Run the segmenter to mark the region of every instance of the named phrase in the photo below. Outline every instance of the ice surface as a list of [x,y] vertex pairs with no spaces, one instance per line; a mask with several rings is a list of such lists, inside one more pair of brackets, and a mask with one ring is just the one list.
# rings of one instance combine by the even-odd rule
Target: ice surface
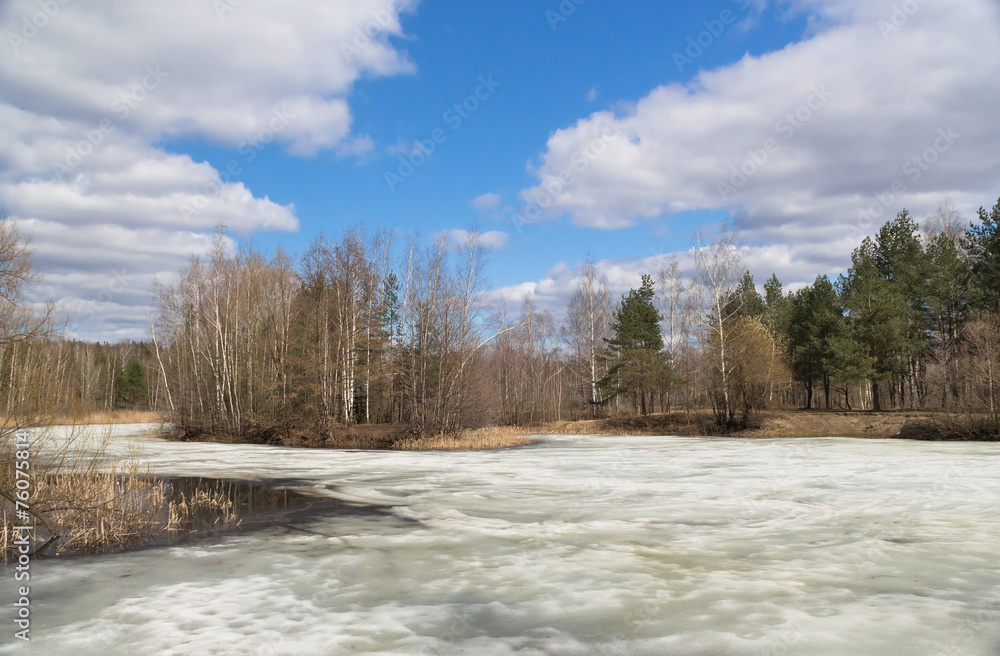
[[[350,452],[182,443],[141,438],[143,454],[164,475],[298,480],[305,491],[393,509],[388,516],[353,515],[189,545],[67,561],[36,561],[32,566],[32,643],[12,645],[12,571],[4,569],[0,597],[0,654],[247,654],[256,656],[354,654],[587,655],[591,654],[818,655],[1000,655],[1000,445],[832,439],[753,440],[545,436],[541,445],[501,452],[467,453]],[[138,427],[117,428],[111,447],[121,452]]]

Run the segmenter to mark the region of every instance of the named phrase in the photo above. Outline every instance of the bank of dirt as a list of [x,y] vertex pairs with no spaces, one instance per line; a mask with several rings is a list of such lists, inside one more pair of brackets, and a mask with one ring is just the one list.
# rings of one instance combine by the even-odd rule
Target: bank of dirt
[[684,411],[640,417],[607,418],[577,421],[555,422],[546,425],[537,432],[574,434],[615,435],[663,435],[744,437],[751,438],[795,437],[836,437],[887,438],[898,437],[907,423],[927,419],[927,413],[911,412],[893,412],[777,411],[764,413],[754,418],[751,427],[743,429],[719,427],[710,411],[701,410],[689,412]]
[[244,443],[306,448],[374,450],[488,450],[530,445],[535,442],[529,437],[531,430],[527,428],[511,427],[488,427],[447,434],[423,431],[406,424],[374,424],[349,426],[336,425],[323,428],[287,428],[252,431],[245,438],[222,433],[198,432],[180,429],[171,432],[170,438],[177,441],[192,441],[236,444]]
[[337,425],[323,429],[271,429],[255,432],[243,439],[223,434],[192,433],[180,430],[171,434],[174,440],[231,443],[250,443],[312,448],[379,450],[480,450],[508,448],[533,444],[531,435],[554,434],[595,435],[701,436],[708,437],[775,438],[844,437],[879,439],[891,438],[937,440],[962,439],[989,439],[958,436],[957,429],[949,431],[947,422],[932,413],[911,411],[885,412],[803,411],[771,411],[755,416],[749,428],[720,427],[708,409],[688,412],[683,411],[639,417],[612,417],[586,420],[560,421],[515,427],[490,427],[466,430],[453,434],[423,432],[409,425],[389,424],[346,426]]

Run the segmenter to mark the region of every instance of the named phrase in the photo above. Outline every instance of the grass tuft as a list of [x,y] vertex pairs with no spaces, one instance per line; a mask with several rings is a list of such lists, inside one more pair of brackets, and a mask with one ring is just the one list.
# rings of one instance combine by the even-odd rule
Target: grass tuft
[[399,442],[395,448],[408,451],[427,450],[443,450],[447,451],[464,450],[488,450],[509,448],[530,445],[537,442],[529,437],[526,430],[518,427],[500,426],[492,426],[476,429],[467,429],[456,435],[443,435],[425,436]]

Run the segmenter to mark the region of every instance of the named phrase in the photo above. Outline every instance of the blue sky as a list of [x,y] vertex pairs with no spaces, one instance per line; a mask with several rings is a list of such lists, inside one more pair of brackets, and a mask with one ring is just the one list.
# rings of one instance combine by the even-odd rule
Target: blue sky
[[[337,233],[352,223],[420,232],[429,240],[436,231],[477,225],[481,231],[502,230],[510,235],[510,245],[492,255],[491,280],[499,286],[540,278],[557,261],[577,262],[591,252],[596,259],[644,256],[652,249],[684,250],[696,225],[725,219],[725,213],[699,212],[616,231],[585,228],[568,229],[563,221],[518,229],[503,208],[517,204],[517,193],[535,182],[526,167],[552,132],[598,109],[613,109],[623,99],[639,98],[660,84],[690,81],[701,68],[712,68],[782,47],[801,38],[807,26],[803,15],[788,16],[727,0],[704,3],[602,2],[587,0],[565,16],[558,2],[517,1],[501,3],[425,2],[401,20],[406,36],[392,40],[397,49],[405,49],[417,69],[411,74],[358,81],[353,95],[354,131],[371,137],[381,148],[427,140],[435,128],[443,128],[449,137],[415,173],[391,190],[384,173],[398,171],[399,155],[382,153],[358,160],[327,153],[306,159],[290,156],[279,147],[266,148],[253,163],[231,148],[208,145],[203,140],[167,143],[169,149],[203,159],[221,170],[235,157],[245,171],[240,177],[257,194],[283,204],[294,203],[301,226],[299,233],[256,233],[256,243],[301,252],[318,232]],[[457,130],[443,118],[445,112],[474,92],[482,76],[501,84]],[[677,65],[674,53],[687,57],[688,39],[720,24],[724,29],[695,60]],[[497,211],[479,211],[472,206],[473,199],[489,192],[501,196]]]
[[[33,237],[44,282],[38,294],[57,299],[74,318],[76,335],[102,339],[144,336],[153,277],[166,281],[193,254],[204,253],[213,225],[225,222],[234,238],[300,254],[319,231],[334,235],[354,224],[434,235],[475,226],[494,246],[489,274],[497,295],[515,302],[526,293],[558,314],[572,290],[578,265],[590,252],[617,292],[675,255],[684,260],[693,233],[730,219],[744,235],[746,265],[760,278],[774,272],[793,286],[845,268],[852,246],[905,205],[921,218],[947,203],[968,218],[1000,193],[1000,157],[996,150],[1000,27],[996,1],[768,0],[685,2],[510,0],[503,3],[355,0],[291,7],[274,1],[208,3],[186,0],[162,7],[68,4],[40,20],[34,2],[14,0],[1,9],[0,127],[0,201]],[[412,175],[390,187],[385,175],[436,133],[445,138]],[[511,219],[549,190],[559,189],[532,223],[518,226]],[[459,125],[449,109],[477,93],[484,97]],[[913,156],[933,158],[915,181],[902,168]],[[248,150],[246,143],[271,125],[281,126],[273,141]],[[573,166],[603,135],[615,135],[579,170]],[[208,190],[222,192],[194,214],[181,213]],[[366,27],[374,37],[368,45],[356,36]],[[82,144],[95,133],[101,143]]]

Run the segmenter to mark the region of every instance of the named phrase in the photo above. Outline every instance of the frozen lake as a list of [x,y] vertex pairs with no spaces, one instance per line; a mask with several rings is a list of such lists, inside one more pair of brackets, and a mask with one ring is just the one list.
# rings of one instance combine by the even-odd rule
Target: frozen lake
[[[32,642],[12,646],[12,572],[3,571],[0,654],[90,655],[205,654],[292,655],[375,654],[564,655],[958,655],[1000,653],[1000,444],[923,443],[834,439],[765,440],[545,437],[540,445],[505,452],[465,453],[346,452],[142,441],[143,454],[160,474],[258,479],[296,479],[296,489],[383,508],[383,513],[336,517],[199,543],[109,556],[32,563]],[[113,445],[122,450],[131,429],[122,427]]]

